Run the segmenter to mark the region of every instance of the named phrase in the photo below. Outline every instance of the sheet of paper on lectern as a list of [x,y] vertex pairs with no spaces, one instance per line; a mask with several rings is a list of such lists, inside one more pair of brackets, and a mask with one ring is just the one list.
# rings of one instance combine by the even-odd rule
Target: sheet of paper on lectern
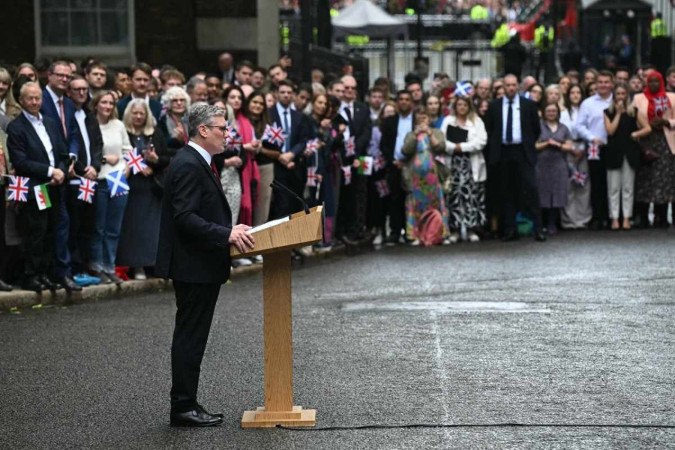
[[287,216],[279,219],[267,222],[258,226],[252,228],[248,230],[248,234],[252,234],[262,230],[276,226],[282,223],[288,222],[291,218]]

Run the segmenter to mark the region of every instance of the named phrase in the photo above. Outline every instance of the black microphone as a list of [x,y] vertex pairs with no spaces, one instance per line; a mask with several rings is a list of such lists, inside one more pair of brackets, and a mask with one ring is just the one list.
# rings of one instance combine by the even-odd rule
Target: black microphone
[[278,180],[273,180],[269,187],[280,189],[291,195],[301,203],[303,207],[306,214],[310,214],[309,208],[306,202],[299,196],[283,184],[277,181]]

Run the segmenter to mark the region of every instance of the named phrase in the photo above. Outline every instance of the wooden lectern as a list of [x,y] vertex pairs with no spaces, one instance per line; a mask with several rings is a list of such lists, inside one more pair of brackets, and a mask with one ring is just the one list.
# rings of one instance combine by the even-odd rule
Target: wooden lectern
[[292,317],[291,276],[291,250],[319,242],[323,235],[323,207],[319,206],[311,209],[309,214],[302,212],[294,214],[286,221],[269,226],[264,225],[252,231],[255,241],[255,249],[242,254],[232,245],[230,254],[233,259],[258,255],[264,255],[263,268],[264,328],[264,364],[265,406],[253,411],[245,411],[241,423],[241,428],[267,428],[279,425],[296,426],[315,426],[316,410],[307,410],[293,404]]

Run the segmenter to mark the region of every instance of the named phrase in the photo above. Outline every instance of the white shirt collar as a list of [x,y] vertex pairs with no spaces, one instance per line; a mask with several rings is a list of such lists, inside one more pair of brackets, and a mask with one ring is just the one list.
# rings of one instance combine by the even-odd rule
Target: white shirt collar
[[209,167],[211,164],[212,156],[202,147],[198,144],[191,140],[190,140],[188,144],[189,145],[195,149],[204,159]]
[[24,110],[22,110],[22,112],[27,119],[32,123],[38,123],[42,124],[43,120],[42,114],[38,112],[38,118]]
[[57,103],[60,99],[64,96],[60,96],[53,91],[48,85],[46,88],[46,90],[50,95],[52,99],[55,104],[59,104]]

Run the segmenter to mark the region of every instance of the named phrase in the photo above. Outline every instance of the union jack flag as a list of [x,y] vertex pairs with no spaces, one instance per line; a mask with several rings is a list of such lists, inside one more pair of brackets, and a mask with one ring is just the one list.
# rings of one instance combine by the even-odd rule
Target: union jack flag
[[78,190],[78,200],[81,200],[87,203],[93,203],[93,197],[95,192],[95,188],[97,184],[95,181],[87,179],[81,179],[80,184]]
[[281,148],[286,140],[286,136],[284,132],[283,128],[280,127],[275,124],[266,126],[262,138],[262,140],[270,143]]
[[351,183],[351,178],[352,174],[351,170],[351,166],[342,166],[341,168],[343,173],[344,185],[350,185]]
[[316,173],[317,167],[313,166],[309,166],[308,168],[307,166],[307,177],[306,186],[311,187],[316,187],[317,185],[317,175]]
[[241,136],[238,133],[236,129],[228,125],[226,133],[225,143],[227,150],[233,151],[237,151],[241,150],[242,140]]
[[591,143],[588,148],[588,160],[600,160],[600,151],[599,146],[593,143]]
[[147,168],[147,166],[145,163],[141,154],[139,154],[138,150],[134,148],[129,152],[124,155],[124,159],[131,168],[134,175],[138,173]]
[[661,117],[669,108],[671,106],[669,100],[667,96],[662,96],[664,97],[660,97],[654,98],[655,111],[658,116]]
[[29,178],[25,177],[17,176],[9,176],[10,180],[7,190],[7,200],[9,201],[28,202],[27,196],[29,191]]
[[355,144],[354,136],[350,136],[352,137],[348,138],[344,145],[345,147],[345,156],[348,157],[355,156],[356,145]]
[[320,144],[320,140],[317,138],[307,141],[306,148],[306,153],[315,153],[318,151]]
[[385,162],[384,158],[380,155],[378,155],[375,159],[373,164],[373,168],[376,172],[385,168]]
[[587,173],[582,171],[576,170],[574,170],[570,178],[571,182],[576,185],[581,187],[585,186],[587,179]]
[[456,87],[454,92],[455,96],[469,96],[473,94],[473,87],[471,83],[467,81],[459,81],[461,82],[457,82]]
[[376,180],[375,184],[379,197],[382,198],[388,196],[390,193],[387,181],[384,179],[382,179],[377,181]]

